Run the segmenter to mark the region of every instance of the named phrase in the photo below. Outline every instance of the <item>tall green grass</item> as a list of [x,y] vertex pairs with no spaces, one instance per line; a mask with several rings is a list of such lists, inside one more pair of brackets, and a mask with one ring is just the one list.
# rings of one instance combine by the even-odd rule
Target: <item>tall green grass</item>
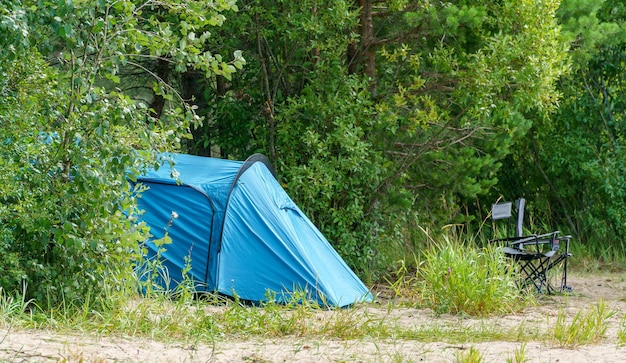
[[398,278],[390,285],[397,297],[403,297],[413,301],[414,305],[428,307],[439,313],[463,314],[473,316],[486,316],[494,314],[502,314],[522,309],[533,300],[532,296],[521,291],[517,288],[518,275],[500,250],[493,246],[478,248],[472,243],[467,243],[444,236],[439,242],[434,242],[415,264],[417,267],[412,276],[404,261],[400,263],[397,274]]
[[26,287],[24,284],[23,289],[23,293],[16,296],[12,296],[7,293],[4,289],[0,288],[0,321],[10,324],[13,320],[20,317],[24,314],[28,313],[31,305],[33,304],[33,300],[25,300],[26,292],[25,293]]
[[626,257],[619,248],[615,248],[609,245],[597,246],[593,246],[577,240],[573,239],[570,244],[570,250],[574,257],[570,259],[570,266],[578,271],[593,273],[605,272],[618,273],[623,273],[626,269]]

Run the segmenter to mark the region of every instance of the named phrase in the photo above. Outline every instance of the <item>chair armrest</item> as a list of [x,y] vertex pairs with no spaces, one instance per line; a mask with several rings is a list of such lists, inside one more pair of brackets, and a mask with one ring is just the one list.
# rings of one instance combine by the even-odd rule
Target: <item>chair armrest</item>
[[561,232],[557,231],[553,232],[539,235],[533,235],[526,239],[521,241],[516,242],[516,243],[520,243],[525,245],[530,244],[545,244],[552,243],[557,236]]
[[553,249],[556,250],[560,249],[559,248],[558,244],[564,243],[565,245],[565,249],[564,253],[567,254],[569,254],[569,244],[572,237],[571,235],[565,235],[567,236],[562,236],[557,238],[557,244],[556,249],[553,245]]
[[[493,239],[488,242],[510,242],[511,244],[530,243],[535,243],[538,241],[544,243],[546,243],[560,233],[558,230],[553,232],[538,235],[534,234],[526,236],[516,237],[510,237]],[[561,237],[563,238],[570,237],[571,236]]]
[[555,242],[558,238],[559,231],[552,232],[538,235],[534,234],[527,237],[515,240],[509,242],[509,246],[521,250],[525,250],[530,247],[534,247],[536,253],[540,253],[545,252],[545,247],[541,246],[550,245],[550,250],[554,249]]
[[536,238],[535,234],[530,236],[512,237],[501,238],[489,240],[490,243],[501,242],[509,242],[509,244],[517,244],[535,239]]

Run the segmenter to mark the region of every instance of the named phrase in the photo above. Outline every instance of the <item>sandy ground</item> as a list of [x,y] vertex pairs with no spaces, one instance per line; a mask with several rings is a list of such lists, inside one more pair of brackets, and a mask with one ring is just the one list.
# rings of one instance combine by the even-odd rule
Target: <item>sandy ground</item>
[[532,341],[525,343],[502,341],[491,341],[479,343],[451,344],[442,342],[426,343],[415,340],[389,339],[376,341],[372,340],[338,340],[318,337],[255,339],[251,341],[220,340],[211,345],[201,344],[190,346],[173,343],[163,343],[146,339],[136,339],[66,335],[43,331],[20,331],[5,327],[0,330],[0,361],[13,362],[260,362],[455,362],[460,355],[466,354],[472,349],[479,351],[484,362],[515,362],[515,353],[523,349],[526,362],[626,362],[626,346],[618,345],[618,333],[624,329],[626,306],[626,279],[619,275],[601,276],[571,276],[569,282],[574,291],[568,296],[555,296],[542,298],[542,305],[525,309],[522,313],[486,319],[465,319],[454,316],[436,316],[427,310],[400,308],[389,311],[385,308],[363,307],[364,313],[383,316],[385,320],[401,325],[407,329],[420,329],[427,325],[460,324],[469,328],[474,324],[488,325],[496,329],[500,327],[505,331],[517,326],[547,332],[560,311],[564,311],[570,317],[595,305],[601,299],[605,301],[608,308],[616,313],[610,320],[605,337],[601,343],[570,348],[559,348],[554,342]]

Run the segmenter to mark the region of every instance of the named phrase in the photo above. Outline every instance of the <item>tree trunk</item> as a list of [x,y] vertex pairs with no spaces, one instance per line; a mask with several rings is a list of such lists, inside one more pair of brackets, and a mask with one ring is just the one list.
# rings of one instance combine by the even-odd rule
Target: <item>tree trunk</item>
[[373,7],[372,0],[359,0],[359,4],[361,8],[361,46],[365,59],[364,58],[365,66],[365,74],[373,80],[376,74],[375,51],[372,47],[374,40],[374,36],[372,14],[372,9]]
[[360,19],[358,31],[360,37],[359,41],[348,45],[347,54],[347,70],[349,74],[356,74],[360,69],[371,79],[371,91],[375,93],[375,85],[374,81],[376,74],[376,65],[374,44],[375,42],[373,20],[373,0],[357,0],[359,1],[355,4],[360,11]]
[[197,71],[189,70],[182,75],[181,84],[182,89],[181,94],[186,101],[196,106],[199,116],[204,116],[204,127],[197,125],[191,125],[190,130],[194,140],[188,140],[188,144],[190,151],[197,155],[206,156],[212,156],[211,148],[213,143],[209,142],[205,147],[205,140],[211,141],[211,130],[208,124],[209,117],[208,113],[208,104],[202,92],[208,87],[205,83],[206,79]]
[[276,149],[275,145],[276,131],[276,127],[274,115],[274,98],[270,86],[270,73],[269,66],[270,62],[269,58],[264,50],[258,19],[256,21],[257,43],[257,47],[258,57],[261,64],[263,83],[263,90],[265,101],[262,112],[266,117],[268,129],[269,158],[272,163],[275,163],[276,159]]
[[[161,117],[164,109],[165,104],[165,100],[163,96],[155,93],[152,103],[150,105],[151,115],[157,119]],[[169,83],[169,71],[170,73],[169,65],[167,61],[163,59],[159,59],[156,66],[155,73],[160,80],[164,83]]]

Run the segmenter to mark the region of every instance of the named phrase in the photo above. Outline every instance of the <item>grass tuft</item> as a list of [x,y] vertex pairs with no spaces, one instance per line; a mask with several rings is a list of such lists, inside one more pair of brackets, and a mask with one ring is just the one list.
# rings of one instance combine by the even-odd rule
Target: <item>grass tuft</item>
[[467,350],[456,354],[456,360],[454,360],[458,363],[478,363],[483,362],[484,359],[482,355],[479,350],[473,347],[471,347]]
[[605,335],[608,325],[608,321],[616,312],[608,310],[605,302],[601,300],[585,312],[579,311],[573,318],[571,322],[566,322],[566,316],[563,310],[559,311],[553,331],[553,340],[561,347],[571,348],[587,344],[598,343]]
[[622,318],[619,331],[618,332],[618,343],[621,345],[626,344],[626,313]]
[[516,349],[512,358],[507,358],[506,361],[508,363],[523,363],[529,360],[526,356],[526,343],[522,343],[519,348]]
[[26,293],[25,292],[26,288],[24,284],[23,293],[14,297],[9,295],[5,290],[0,287],[0,317],[1,321],[6,322],[10,322],[15,319],[19,319],[21,316],[32,308],[34,304],[33,300],[25,300]]

